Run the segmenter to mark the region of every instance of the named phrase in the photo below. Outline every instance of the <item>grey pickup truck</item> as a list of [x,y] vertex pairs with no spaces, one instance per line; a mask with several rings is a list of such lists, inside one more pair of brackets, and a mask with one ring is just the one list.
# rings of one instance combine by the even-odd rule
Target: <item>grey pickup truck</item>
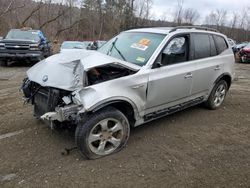
[[40,30],[24,29],[11,29],[7,34],[7,35],[0,40],[0,64],[3,66],[8,66],[8,62],[13,61],[20,60],[24,60],[30,62],[37,62],[51,55],[51,49],[49,43],[43,34]]

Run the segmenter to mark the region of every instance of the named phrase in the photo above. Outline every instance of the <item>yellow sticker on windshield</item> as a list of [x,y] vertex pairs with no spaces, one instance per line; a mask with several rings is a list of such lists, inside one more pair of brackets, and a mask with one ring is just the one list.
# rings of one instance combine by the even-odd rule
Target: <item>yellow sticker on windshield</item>
[[139,42],[139,44],[143,45],[148,46],[150,42],[150,40],[146,38],[142,38]]
[[136,61],[143,62],[145,62],[145,58],[141,57],[137,57]]

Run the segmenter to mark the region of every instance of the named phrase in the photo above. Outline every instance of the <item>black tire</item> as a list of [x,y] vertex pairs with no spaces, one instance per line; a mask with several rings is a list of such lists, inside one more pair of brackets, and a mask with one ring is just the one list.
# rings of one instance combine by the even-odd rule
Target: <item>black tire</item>
[[[220,107],[223,103],[226,96],[228,90],[228,86],[226,81],[224,80],[219,80],[221,81],[217,82],[212,90],[208,99],[205,103],[205,105],[208,109],[213,110],[214,110]],[[225,89],[225,93],[223,98],[221,99],[220,103],[215,104],[217,103],[215,102],[216,98],[216,93],[220,88],[221,87]]]
[[[95,159],[103,157],[117,152],[121,150],[126,144],[129,137],[130,131],[130,126],[128,121],[126,117],[123,113],[116,109],[112,107],[108,107],[103,109],[96,112],[88,117],[85,122],[78,124],[75,134],[75,138],[76,144],[81,154],[88,159]],[[96,140],[91,142],[90,139],[91,135],[100,135]],[[106,132],[103,128],[103,125],[107,123],[107,127]],[[114,142],[113,138],[116,141],[120,140],[116,144],[112,144],[111,141]],[[102,144],[103,148],[103,152],[98,150]],[[112,131],[116,126],[120,128],[115,128],[114,132]],[[105,151],[106,146],[108,150]],[[111,124],[116,123],[113,125]]]

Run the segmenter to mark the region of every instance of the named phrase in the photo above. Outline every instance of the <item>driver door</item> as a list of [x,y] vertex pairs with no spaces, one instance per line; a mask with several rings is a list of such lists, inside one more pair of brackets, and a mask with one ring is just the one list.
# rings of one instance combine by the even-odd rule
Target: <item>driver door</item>
[[191,93],[192,83],[192,77],[195,64],[189,60],[190,39],[189,35],[180,35],[182,36],[177,36],[170,40],[162,52],[157,59],[149,75],[149,79],[148,86],[146,108],[146,114],[161,110],[184,102],[189,100],[189,97]]

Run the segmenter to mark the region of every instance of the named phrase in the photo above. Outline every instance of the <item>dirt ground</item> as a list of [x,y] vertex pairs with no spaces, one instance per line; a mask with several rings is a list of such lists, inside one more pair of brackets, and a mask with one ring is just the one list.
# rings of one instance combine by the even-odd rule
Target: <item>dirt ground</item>
[[230,91],[222,108],[215,111],[210,111],[200,106],[195,107],[152,122],[140,127],[132,129],[130,138],[127,147],[118,153],[98,160],[84,160],[76,150],[66,156],[60,155],[64,148],[74,147],[74,138],[72,132],[68,131],[56,132],[34,118],[32,114],[32,106],[23,104],[22,95],[18,90],[28,66],[15,64],[10,67],[0,67],[0,187],[105,187],[208,187],[250,187],[250,64],[236,64],[236,79]]

